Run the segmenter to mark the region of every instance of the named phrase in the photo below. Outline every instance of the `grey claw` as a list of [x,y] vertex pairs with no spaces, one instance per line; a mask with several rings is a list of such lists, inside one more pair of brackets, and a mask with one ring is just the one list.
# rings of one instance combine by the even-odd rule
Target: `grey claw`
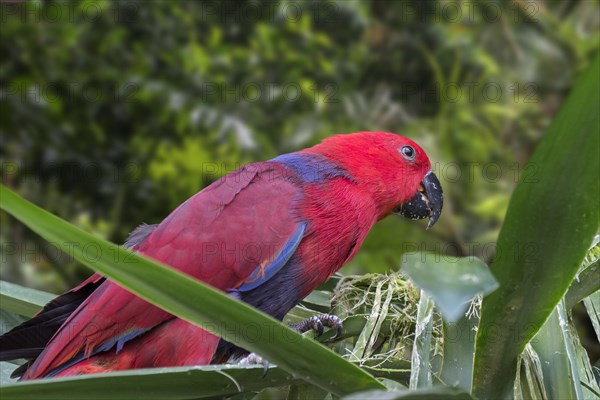
[[340,320],[340,324],[336,327],[336,334],[327,341],[334,341],[338,339],[342,336],[343,331],[343,327],[341,322]]
[[340,318],[334,315],[326,314],[319,315],[313,316],[305,320],[298,323],[292,325],[291,327],[301,333],[304,333],[312,329],[315,332],[317,337],[321,336],[323,334],[325,326],[332,329],[336,329],[336,334],[329,340],[334,340],[342,336],[343,327],[342,322]]
[[263,373],[262,378],[266,377],[267,374],[269,370],[269,361],[265,359],[264,358],[262,362],[263,368]]
[[255,353],[250,353],[249,355],[240,360],[239,364],[244,365],[251,365],[262,364],[263,366],[264,371],[262,376],[263,378],[267,375],[269,368],[269,361],[263,358]]

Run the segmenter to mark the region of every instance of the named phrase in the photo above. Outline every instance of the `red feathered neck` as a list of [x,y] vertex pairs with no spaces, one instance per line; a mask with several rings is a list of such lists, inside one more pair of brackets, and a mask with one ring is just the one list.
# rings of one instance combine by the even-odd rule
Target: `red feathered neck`
[[[384,214],[389,213],[398,205],[405,202],[414,195],[426,173],[430,170],[430,162],[425,152],[414,142],[407,138],[396,134],[385,132],[360,132],[351,134],[336,135],[326,139],[322,143],[303,151],[321,154],[349,172],[353,179],[367,191]],[[411,146],[416,152],[415,160],[407,160],[401,155],[402,146]]]

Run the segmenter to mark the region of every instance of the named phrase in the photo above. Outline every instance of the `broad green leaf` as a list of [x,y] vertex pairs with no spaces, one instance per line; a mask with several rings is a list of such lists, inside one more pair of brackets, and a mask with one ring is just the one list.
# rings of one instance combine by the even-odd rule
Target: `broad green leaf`
[[342,400],[437,400],[435,399],[444,400],[450,399],[463,400],[473,400],[473,398],[470,394],[458,389],[447,387],[433,387],[415,390],[411,390],[395,392],[387,392],[376,390],[362,392],[343,397]]
[[330,299],[331,295],[330,293],[318,290],[315,290],[304,299],[303,299],[302,303],[306,305],[310,308],[316,311],[319,311],[323,313],[328,313],[331,308]]
[[[47,240],[51,241],[66,250],[68,246],[71,254],[77,260],[99,272],[148,301],[179,317],[196,324],[241,347],[259,354],[294,375],[333,393],[340,395],[366,389],[384,387],[375,378],[312,339],[303,336],[263,313],[225,294],[186,275],[113,244],[97,238],[26,201],[5,187],[0,185],[0,207],[11,214]],[[94,257],[90,257],[84,249],[95,248]]]
[[568,310],[588,296],[597,291],[600,290],[600,235],[595,235],[591,248],[588,251],[580,269],[565,296],[565,304]]
[[539,358],[546,392],[551,399],[582,399],[582,394],[581,386],[579,382],[577,363],[573,345],[569,332],[568,321],[563,301],[561,301],[544,324],[531,341],[532,346]]
[[496,257],[491,266],[491,270],[501,287],[483,300],[480,324],[477,337],[473,386],[474,394],[481,398],[495,398],[510,397],[516,370],[518,356],[552,312],[573,280],[599,226],[599,191],[600,160],[597,153],[600,143],[600,114],[597,109],[600,99],[600,57],[598,57],[579,80],[528,163],[513,193],[498,240]]
[[6,385],[0,388],[0,399],[5,400],[84,399],[145,399],[193,399],[230,396],[238,393],[262,389],[268,387],[282,386],[302,382],[277,367],[271,367],[267,375],[263,377],[263,367],[243,367],[228,365],[218,366],[184,367],[134,370],[101,374],[86,375],[75,377],[38,380]]
[[286,400],[325,400],[329,393],[317,387],[310,385],[292,385],[289,389],[288,395]]
[[44,305],[53,299],[56,295],[33,289],[28,288],[5,281],[0,281],[0,308],[7,311],[26,316],[31,317],[41,310]]
[[425,291],[432,299],[446,321],[456,322],[466,311],[472,298],[478,294],[486,295],[497,288],[498,284],[484,262],[475,257],[455,258],[432,253],[412,253],[405,254],[402,269],[416,285]]
[[[386,359],[382,360],[377,358],[373,358],[362,364],[363,368],[370,372],[375,376],[392,381],[402,385],[407,388],[410,383],[411,368],[411,364],[409,361],[400,359]],[[387,383],[386,386],[389,390],[390,387]]]
[[458,387],[462,389],[470,392],[472,384],[472,376],[475,345],[476,329],[479,323],[479,317],[475,315],[463,316],[457,323],[444,322],[443,331],[444,340],[443,349],[443,364],[440,376],[441,381],[448,386]]
[[569,309],[593,293],[600,290],[600,260],[598,260],[592,264],[577,275],[576,278],[569,288],[568,292],[565,296],[565,304],[568,310]]

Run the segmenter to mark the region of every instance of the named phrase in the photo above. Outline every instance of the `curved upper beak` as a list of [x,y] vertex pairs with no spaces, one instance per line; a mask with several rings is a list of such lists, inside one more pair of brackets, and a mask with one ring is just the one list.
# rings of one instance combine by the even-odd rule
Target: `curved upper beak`
[[396,209],[396,213],[411,219],[421,219],[429,217],[429,221],[427,229],[431,228],[437,221],[440,217],[443,205],[443,191],[440,182],[433,172],[429,171],[423,179],[417,191],[413,197]]

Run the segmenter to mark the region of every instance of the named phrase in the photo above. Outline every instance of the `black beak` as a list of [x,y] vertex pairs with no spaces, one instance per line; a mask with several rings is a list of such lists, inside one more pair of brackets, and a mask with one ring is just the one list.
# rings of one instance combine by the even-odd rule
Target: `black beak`
[[427,229],[431,228],[437,221],[440,217],[443,205],[443,191],[440,182],[434,173],[429,171],[425,176],[421,183],[420,187],[412,198],[397,208],[396,213],[411,219],[421,219],[429,217],[429,221]]

